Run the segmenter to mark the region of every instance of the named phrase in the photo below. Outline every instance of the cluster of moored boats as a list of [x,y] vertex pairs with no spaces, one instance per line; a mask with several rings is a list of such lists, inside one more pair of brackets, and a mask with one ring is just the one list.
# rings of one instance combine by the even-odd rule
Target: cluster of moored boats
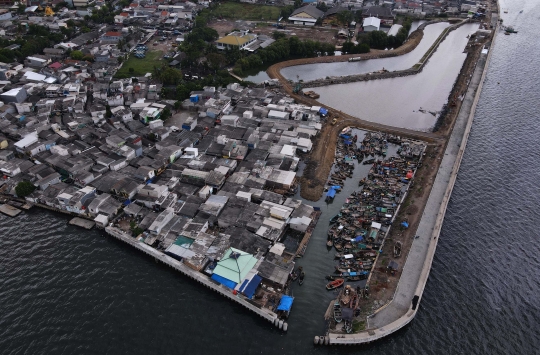
[[355,289],[348,285],[340,292],[333,306],[333,317],[337,328],[339,324],[343,322],[343,326],[342,329],[347,333],[351,333],[353,330],[353,318],[358,315],[359,311],[359,300],[361,297],[361,291],[359,287]]
[[[392,141],[399,144],[398,157],[378,159],[374,162],[366,178],[359,181],[361,188],[350,195],[338,214],[331,219],[328,235],[327,247],[336,249],[335,259],[339,261],[335,267],[335,275],[326,276],[328,280],[327,289],[331,290],[340,287],[347,281],[359,281],[367,278],[373,267],[389,227],[392,223],[398,207],[419,163],[419,159],[424,149],[424,145],[418,142],[398,140],[395,136]],[[388,147],[388,135],[381,133],[367,133],[360,147]],[[401,253],[401,243],[397,243],[394,247],[394,256],[398,257]],[[375,154],[382,155],[384,149],[377,149]],[[343,141],[349,140],[350,136],[344,137],[342,132]]]

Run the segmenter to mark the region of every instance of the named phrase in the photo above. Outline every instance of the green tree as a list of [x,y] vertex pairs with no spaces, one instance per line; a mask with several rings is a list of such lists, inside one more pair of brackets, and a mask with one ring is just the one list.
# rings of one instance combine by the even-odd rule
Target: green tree
[[22,3],[19,3],[18,8],[17,6],[17,11],[19,14],[23,14],[25,11],[26,7],[27,6]]
[[75,50],[71,52],[71,58],[75,60],[82,60],[84,56],[84,55],[81,51],[77,50]]
[[286,34],[282,32],[276,31],[275,30],[272,34],[273,39],[275,40],[279,40],[279,39],[287,37],[286,36]]
[[337,19],[342,26],[348,26],[348,25],[354,18],[354,16],[352,12],[350,11],[341,11],[336,14]]
[[105,106],[106,110],[106,118],[108,118],[112,117],[112,112],[110,106],[108,104]]
[[15,189],[15,191],[18,197],[23,198],[31,194],[36,188],[31,182],[25,180],[18,183]]
[[210,65],[211,69],[217,70],[227,63],[227,59],[223,54],[217,53],[210,53],[206,55],[207,60]]
[[171,112],[169,108],[167,106],[162,112],[160,116],[160,119],[164,121],[165,121],[171,117]]

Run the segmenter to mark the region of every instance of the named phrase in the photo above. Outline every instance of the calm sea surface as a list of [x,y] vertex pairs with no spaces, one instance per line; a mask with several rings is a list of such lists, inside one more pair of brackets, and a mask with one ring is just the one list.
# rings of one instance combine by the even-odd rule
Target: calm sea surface
[[[322,317],[332,295],[325,292],[323,278],[333,263],[324,245],[327,219],[335,213],[355,184],[351,182],[332,205],[316,203],[325,213],[301,263],[308,272],[304,286],[293,288],[296,298],[287,333],[282,333],[265,321],[123,244],[94,231],[88,232],[68,225],[65,216],[38,210],[27,212],[14,219],[0,215],[0,354],[316,354],[538,354],[540,314],[538,303],[540,290],[539,188],[540,172],[537,165],[540,149],[538,66],[540,48],[537,44],[540,4],[534,0],[514,1],[501,4],[510,11],[504,15],[505,23],[514,25],[519,34],[498,37],[458,180],[450,202],[429,281],[416,319],[403,330],[377,343],[364,347],[316,347],[312,345],[313,337],[324,332]],[[361,165],[354,170],[359,179],[368,169]]]

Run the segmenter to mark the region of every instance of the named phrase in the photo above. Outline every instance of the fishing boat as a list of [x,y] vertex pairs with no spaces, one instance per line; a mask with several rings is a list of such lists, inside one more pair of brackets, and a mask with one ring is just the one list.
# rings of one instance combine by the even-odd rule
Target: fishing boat
[[354,135],[353,139],[353,143],[354,141],[356,144],[358,137],[357,135]]
[[338,220],[342,215],[343,214],[339,213],[338,214],[331,218],[329,222],[329,224],[332,224],[337,222]]
[[292,281],[296,281],[301,273],[303,272],[303,268],[300,266],[297,270],[293,271],[293,273],[291,275],[291,279]]
[[305,277],[305,272],[303,271],[302,270],[298,279],[299,286],[300,285],[302,285],[304,281]]
[[333,242],[332,239],[328,239],[327,243],[327,247],[331,248],[333,246]]
[[363,165],[367,165],[372,164],[375,162],[375,159],[373,158],[366,160],[362,162]]
[[517,34],[519,32],[515,30],[514,31],[513,27],[507,26],[505,29],[505,33],[513,33]]
[[340,323],[342,320],[342,315],[341,306],[338,300],[334,304],[334,321],[335,319],[336,323]]
[[336,289],[340,287],[344,284],[344,279],[340,279],[342,278],[338,279],[337,279],[330,282],[326,285],[326,289],[328,290],[332,290]]
[[394,257],[396,258],[400,256],[401,254],[402,247],[402,243],[400,241],[396,241],[395,245],[394,246]]

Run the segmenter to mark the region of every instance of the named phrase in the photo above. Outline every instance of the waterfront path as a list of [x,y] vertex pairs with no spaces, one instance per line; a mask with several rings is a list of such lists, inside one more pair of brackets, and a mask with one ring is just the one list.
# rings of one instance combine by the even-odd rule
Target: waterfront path
[[488,54],[481,54],[471,78],[470,84],[443,157],[420,223],[416,233],[419,237],[413,243],[402,272],[393,300],[368,319],[367,331],[356,334],[328,334],[330,344],[350,344],[371,342],[391,334],[409,323],[418,311],[418,307],[413,307],[413,300],[417,295],[415,304],[419,304],[430,270],[447,206],[457,175],[474,116],[474,111],[480,95],[481,87],[487,67]]

